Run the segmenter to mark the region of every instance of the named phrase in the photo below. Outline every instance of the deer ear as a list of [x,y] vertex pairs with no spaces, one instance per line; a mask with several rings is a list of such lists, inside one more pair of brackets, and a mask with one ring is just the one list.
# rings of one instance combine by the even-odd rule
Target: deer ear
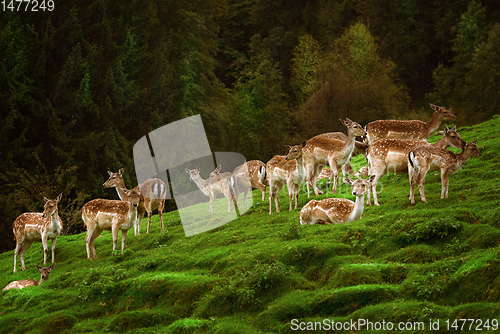
[[435,111],[439,110],[438,109],[438,106],[434,105],[435,104],[430,104],[431,108]]
[[120,168],[118,173],[121,175],[123,174],[124,170],[123,168]]
[[124,188],[119,188],[128,195],[129,194],[129,190],[128,190]]
[[354,181],[348,178],[344,178],[344,183],[348,183],[348,184],[352,185],[353,182]]
[[456,125],[450,130],[456,131],[457,126]]
[[444,135],[447,135],[450,130],[447,126],[445,126],[444,133]]
[[49,272],[54,269],[54,264],[53,264],[48,268],[49,270]]
[[45,204],[46,203],[50,200],[48,198],[44,197]]
[[221,168],[221,165],[219,164],[216,169],[216,170],[220,172]]
[[307,142],[305,139],[301,144],[301,148],[305,147],[307,143]]
[[341,119],[339,119],[344,126],[348,126],[347,125],[346,121],[345,121]]
[[284,145],[287,150],[290,150],[291,146],[289,145]]
[[56,202],[59,202],[60,201],[62,197],[62,193],[61,192],[57,198],[56,197]]
[[370,175],[368,179],[367,179],[369,183],[372,183],[374,181],[375,177],[375,175]]
[[43,268],[39,266],[38,265],[38,264],[35,264],[36,267],[39,271]]
[[476,144],[478,140],[477,138],[476,140],[472,142],[472,144]]
[[107,171],[110,176],[114,175],[113,174],[113,172],[109,171]]

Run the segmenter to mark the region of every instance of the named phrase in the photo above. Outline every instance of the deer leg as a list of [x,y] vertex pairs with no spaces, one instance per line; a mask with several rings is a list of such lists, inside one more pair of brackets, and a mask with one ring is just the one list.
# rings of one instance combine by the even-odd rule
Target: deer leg
[[374,202],[374,206],[375,205],[379,206],[380,205],[378,201],[377,191],[376,189],[378,182],[382,175],[384,171],[382,170],[381,172],[377,173],[372,183],[372,190]]
[[160,202],[158,208],[158,212],[160,219],[162,232],[164,231],[163,214],[162,216],[163,209],[164,211],[165,200],[160,200]]
[[119,229],[118,226],[117,222],[112,222],[111,233],[112,231],[113,247],[113,251],[117,250],[116,249],[118,234]]
[[57,236],[53,239],[52,240],[51,244],[52,254],[52,259],[51,263],[55,263],[55,251]]
[[33,241],[29,240],[24,240],[23,244],[21,246],[20,253],[19,251],[20,257],[22,268],[23,271],[26,270],[25,266],[24,257],[24,253],[31,245]]
[[151,206],[147,207],[146,209],[148,216],[148,220],[147,229],[146,233],[149,234],[150,232],[150,226],[152,215],[152,210]]
[[212,214],[213,214],[213,208],[214,198],[215,196],[211,194],[210,197],[210,204],[209,213]]
[[338,181],[339,177],[339,173],[338,171],[336,162],[334,160],[330,160],[329,162],[331,170],[332,170],[332,175],[334,182],[333,189],[332,187],[332,192],[335,193],[337,192]]
[[418,188],[420,193],[421,199],[421,201],[427,203],[425,193],[425,178],[427,171],[427,170],[420,169],[417,180]]
[[42,233],[41,238],[42,243],[43,247],[43,252],[44,254],[43,259],[44,257],[43,263],[46,264],[46,260],[48,251],[48,244],[47,235],[46,233]]
[[140,203],[139,204],[137,218],[134,224],[134,236],[140,235],[140,228],[141,222],[144,217],[144,215],[146,210],[144,204],[144,202]]
[[17,270],[17,259],[21,245],[22,245],[22,241],[16,240],[16,245],[14,253],[14,267],[13,272],[15,273]]
[[[92,251],[93,257],[94,259],[98,259],[97,258],[94,241],[97,237],[101,234],[103,230],[98,228],[96,228],[91,235],[89,239],[88,248],[89,250],[89,246]],[[91,260],[90,253],[88,249],[88,259]]]
[[441,174],[442,190],[441,195],[441,199],[446,198],[444,197],[448,198],[448,194],[449,180],[447,172],[443,170]]
[[412,206],[413,205],[415,204],[414,195],[414,191],[416,180],[416,172],[409,164],[408,169],[409,175],[410,189],[410,193],[409,198]]
[[121,250],[122,248],[122,255],[125,247],[125,242],[128,230],[122,230],[121,238],[122,240],[122,245]]

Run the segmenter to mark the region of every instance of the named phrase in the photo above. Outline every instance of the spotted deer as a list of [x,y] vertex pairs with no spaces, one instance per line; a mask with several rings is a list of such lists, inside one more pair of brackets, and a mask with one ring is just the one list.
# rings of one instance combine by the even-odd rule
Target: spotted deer
[[349,161],[355,146],[355,136],[362,136],[366,134],[361,125],[346,118],[346,120],[341,120],[342,124],[346,126],[348,131],[347,140],[341,140],[325,137],[314,137],[308,140],[306,145],[303,149],[303,162],[305,173],[305,179],[309,198],[311,185],[317,197],[320,192],[316,185],[316,181],[317,177],[320,173],[323,166],[329,165],[332,171],[334,183],[332,191],[336,193],[339,174],[338,167],[341,167]]
[[312,225],[316,223],[321,224],[331,224],[349,222],[361,219],[364,208],[364,196],[367,192],[374,177],[373,175],[366,179],[358,179],[354,181],[346,177],[345,182],[351,184],[353,188],[352,193],[356,198],[355,202],[347,199],[339,198],[329,198],[321,200],[311,200],[304,206],[300,212],[300,224],[305,225],[309,224]]
[[467,143],[462,152],[457,154],[441,148],[430,146],[419,146],[412,149],[408,156],[408,168],[413,171],[410,175],[410,200],[412,205],[415,204],[414,195],[414,189],[417,183],[422,202],[426,202],[425,189],[425,176],[430,171],[440,171],[442,184],[441,199],[448,197],[449,176],[455,173],[462,168],[471,156],[480,157],[481,153],[476,145],[477,139],[473,142]]
[[286,144],[285,146],[290,152],[274,166],[271,173],[269,175],[270,192],[269,197],[269,214],[272,214],[272,204],[274,200],[276,212],[280,212],[278,201],[278,193],[286,182],[289,195],[289,210],[292,211],[292,203],[295,199],[295,208],[298,208],[298,199],[301,182],[304,180],[304,171],[302,161],[302,149],[306,144],[306,140],[300,144],[292,146]]
[[431,107],[434,111],[431,121],[425,122],[418,120],[379,120],[368,123],[365,128],[367,135],[367,144],[372,145],[379,140],[384,139],[415,139],[426,140],[436,131],[437,131],[443,120],[454,120],[458,117],[445,108],[430,104]]
[[[405,174],[409,172],[408,167],[408,155],[411,150],[416,147],[422,145],[444,149],[452,146],[456,148],[463,148],[465,143],[456,131],[456,127],[449,129],[445,126],[444,134],[436,143],[430,144],[426,141],[421,140],[401,139],[387,139],[379,140],[371,146],[368,151],[368,164],[371,174],[375,176],[372,186],[371,192],[372,192],[375,205],[379,205],[376,188],[379,180],[383,174],[392,171],[396,174]],[[371,205],[370,190],[367,197],[367,205]]]
[[[362,154],[366,158],[368,146],[363,140],[363,142],[356,140],[355,141],[355,145],[353,151],[352,156],[356,156],[360,154]],[[347,141],[348,137],[349,136],[342,132],[327,132],[329,133],[324,133],[316,136],[312,138],[319,137],[324,137],[341,140],[343,141]]]
[[[360,177],[361,176],[365,177],[369,175],[369,170],[368,166],[364,166],[360,168],[358,172],[355,172],[350,164],[347,164],[343,166],[347,166],[345,170],[346,175],[351,175]],[[326,179],[324,178],[331,180],[333,174],[331,169],[327,168],[323,168],[317,178],[317,180]]]
[[[134,224],[134,234],[135,236],[140,234],[140,225],[146,211],[148,215],[148,221],[146,234],[150,232],[150,224],[153,211],[157,209],[160,220],[162,232],[164,230],[163,217],[162,213],[165,205],[165,200],[167,196],[167,188],[165,184],[161,179],[155,178],[150,178],[143,183],[136,187],[141,193],[138,209],[137,221]],[[107,188],[115,188],[121,201],[126,201],[125,190],[127,189],[123,178],[124,169],[122,167],[116,174],[108,170],[109,177],[107,181],[102,185]]]
[[87,229],[87,234],[85,239],[87,254],[87,259],[92,260],[89,250],[92,250],[93,258],[97,259],[94,242],[97,237],[105,230],[111,231],[113,240],[113,251],[116,250],[118,235],[118,231],[122,230],[122,245],[121,249],[122,253],[125,247],[125,243],[128,230],[132,228],[136,221],[138,213],[138,208],[140,200],[140,191],[136,188],[129,190],[122,188],[121,190],[125,196],[125,201],[101,199],[95,199],[85,204],[81,209],[82,219]]
[[58,204],[62,197],[62,193],[56,199],[50,200],[44,197],[45,204],[43,213],[24,213],[17,217],[13,224],[13,231],[16,241],[16,245],[14,253],[14,267],[13,272],[17,272],[17,256],[19,255],[23,271],[25,270],[24,253],[30,247],[33,242],[42,242],[44,253],[44,259],[43,263],[46,264],[48,249],[48,240],[52,240],[51,246],[52,252],[52,263],[55,263],[55,250],[57,237],[61,234],[63,227],[62,221],[58,214]]
[[242,190],[244,193],[243,202],[245,206],[248,190],[252,187],[261,190],[262,194],[262,201],[265,201],[266,185],[261,182],[258,175],[261,168],[265,166],[263,162],[259,160],[251,160],[237,167],[233,170],[233,174],[236,179],[235,192],[236,200],[238,200],[239,194]]
[[4,291],[12,289],[22,289],[28,287],[34,286],[38,286],[43,283],[47,281],[49,278],[50,273],[54,268],[54,264],[47,268],[48,267],[41,267],[36,264],[35,265],[36,267],[39,271],[41,275],[40,277],[40,281],[32,280],[34,279],[25,279],[11,282],[1,291]]
[[228,202],[228,213],[231,209],[232,191],[234,194],[234,187],[235,181],[234,176],[228,174],[227,178],[221,177],[227,181],[221,183],[213,172],[220,171],[220,164],[212,173],[208,178],[204,180],[200,175],[200,168],[192,169],[192,170],[185,168],[186,173],[189,175],[191,181],[195,182],[195,183],[202,192],[205,195],[209,197],[210,203],[209,213],[213,215],[213,204],[217,195],[221,193],[227,198]]

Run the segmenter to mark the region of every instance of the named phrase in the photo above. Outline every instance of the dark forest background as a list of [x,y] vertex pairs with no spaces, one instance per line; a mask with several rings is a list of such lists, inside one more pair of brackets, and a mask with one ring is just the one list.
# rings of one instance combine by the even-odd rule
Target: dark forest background
[[50,198],[63,194],[59,209],[67,233],[80,232],[83,227],[79,210],[86,201],[97,197],[118,198],[114,189],[103,189],[108,172],[124,167],[127,187],[136,186],[132,147],[138,139],[158,127],[191,115],[201,114],[212,151],[237,151],[247,158],[266,161],[276,154],[284,154],[283,144],[295,144],[323,132],[345,130],[338,119],[348,117],[364,125],[375,119],[393,118],[429,120],[432,113],[429,103],[446,106],[457,113],[459,125],[478,123],[497,113],[500,102],[500,14],[496,0],[475,1],[455,0],[439,1],[417,0],[143,0],[137,1],[55,1],[55,10],[32,12],[0,11],[0,235],[0,251],[13,249],[11,222],[22,212],[43,210],[43,196]]

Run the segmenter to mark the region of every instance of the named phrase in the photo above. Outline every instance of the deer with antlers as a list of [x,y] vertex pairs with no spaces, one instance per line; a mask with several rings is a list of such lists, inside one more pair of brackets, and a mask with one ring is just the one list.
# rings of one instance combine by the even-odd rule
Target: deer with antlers
[[367,144],[372,145],[377,141],[383,139],[415,139],[426,140],[436,131],[437,131],[443,120],[454,120],[458,117],[445,108],[430,104],[431,107],[434,111],[431,121],[425,122],[418,120],[379,120],[368,123],[365,128],[367,139]]
[[437,147],[429,146],[419,146],[411,150],[408,156],[408,168],[412,171],[410,177],[410,200],[412,205],[415,204],[414,195],[414,189],[417,183],[422,202],[426,202],[425,189],[425,176],[430,171],[440,171],[442,184],[441,199],[448,197],[449,175],[453,174],[463,167],[471,156],[480,157],[481,153],[476,145],[477,139],[473,142],[467,143],[462,152],[457,154]]
[[[165,184],[161,179],[151,177],[134,189],[138,189],[141,194],[138,210],[137,220],[134,224],[134,235],[139,235],[141,222],[146,211],[148,215],[147,234],[150,230],[150,224],[153,211],[157,208],[162,230],[164,232],[163,216],[162,214],[165,204],[167,188]],[[109,177],[107,181],[102,185],[107,188],[115,188],[121,201],[126,201],[126,195],[124,190],[127,190],[123,177],[124,168],[120,168],[117,174],[108,170]]]
[[266,185],[260,181],[259,174],[260,169],[266,165],[261,160],[251,160],[237,167],[233,170],[233,174],[236,179],[235,189],[235,193],[236,201],[238,200],[239,194],[242,190],[244,193],[243,202],[245,207],[248,192],[251,187],[261,190],[262,194],[262,201],[265,201]]
[[33,242],[42,242],[44,253],[44,264],[46,264],[48,249],[48,240],[52,240],[52,263],[55,263],[55,250],[57,237],[61,234],[63,227],[62,221],[58,214],[58,204],[62,197],[61,193],[56,199],[50,200],[44,197],[45,203],[43,213],[24,213],[15,219],[13,226],[13,232],[15,237],[16,243],[14,254],[14,267],[13,272],[17,272],[17,256],[19,255],[23,271],[26,270],[24,260],[24,252],[30,247]]
[[348,131],[347,140],[340,140],[327,137],[316,136],[308,140],[306,145],[303,149],[303,163],[308,194],[310,198],[310,187],[312,186],[316,197],[320,192],[316,185],[316,180],[323,166],[329,165],[332,171],[334,183],[332,191],[336,193],[339,174],[338,167],[341,167],[350,160],[353,151],[355,146],[355,136],[362,136],[366,134],[363,128],[357,123],[348,118],[341,120],[342,124],[346,126]]
[[[195,183],[204,195],[208,196],[210,200],[210,204],[209,213],[213,215],[213,204],[217,195],[221,193],[227,198],[228,202],[228,212],[232,211],[231,210],[231,202],[233,199],[235,180],[234,176],[230,173],[226,174],[224,173],[220,174],[221,164],[211,173],[207,179],[203,179],[200,175],[200,167],[191,170],[186,168],[184,169],[189,176],[191,181],[195,182]],[[219,177],[216,175],[221,175]]]
[[[367,160],[370,172],[375,178],[372,183],[372,191],[375,205],[379,205],[376,188],[379,180],[383,174],[392,171],[396,174],[405,174],[409,172],[408,167],[408,161],[407,157],[411,150],[420,145],[427,145],[430,147],[445,149],[451,146],[458,148],[463,148],[465,143],[456,131],[456,127],[449,129],[446,126],[443,135],[435,144],[430,144],[426,141],[421,140],[403,139],[384,139],[378,141],[369,147]],[[367,205],[371,205],[370,194],[369,190],[367,198]]]
[[40,281],[38,281],[31,279],[25,279],[11,282],[1,291],[4,291],[12,289],[22,289],[28,287],[34,286],[38,286],[43,283],[47,281],[49,278],[50,273],[54,268],[54,264],[47,268],[48,267],[41,267],[36,264],[35,265],[36,267],[39,271],[41,276],[40,277]]
[[367,192],[374,177],[373,175],[366,179],[358,179],[354,181],[346,177],[345,182],[351,184],[353,188],[352,193],[356,198],[355,202],[347,199],[339,198],[329,198],[318,201],[313,199],[304,206],[300,212],[300,224],[305,225],[309,224],[312,225],[316,223],[323,224],[329,224],[349,222],[361,219],[364,209],[364,196]]
[[292,211],[292,203],[295,199],[295,208],[298,208],[298,200],[299,190],[305,174],[302,161],[303,148],[306,144],[306,140],[300,144],[292,146],[288,145],[285,146],[289,151],[287,156],[278,156],[272,159],[271,160],[269,166],[270,173],[268,174],[269,178],[270,189],[269,200],[269,214],[272,214],[272,204],[274,200],[276,212],[280,212],[278,201],[278,193],[286,182],[289,195],[289,210]]
[[137,188],[130,189],[132,190],[121,189],[125,196],[126,201],[111,200],[103,199],[95,199],[85,204],[81,209],[82,219],[87,228],[87,234],[85,240],[88,260],[92,260],[90,253],[92,249],[93,258],[97,259],[94,242],[97,237],[101,234],[103,230],[109,230],[112,232],[113,244],[113,252],[116,248],[118,236],[118,231],[122,230],[122,253],[125,247],[125,242],[128,230],[133,227],[136,221],[138,213],[138,208],[141,194]]

